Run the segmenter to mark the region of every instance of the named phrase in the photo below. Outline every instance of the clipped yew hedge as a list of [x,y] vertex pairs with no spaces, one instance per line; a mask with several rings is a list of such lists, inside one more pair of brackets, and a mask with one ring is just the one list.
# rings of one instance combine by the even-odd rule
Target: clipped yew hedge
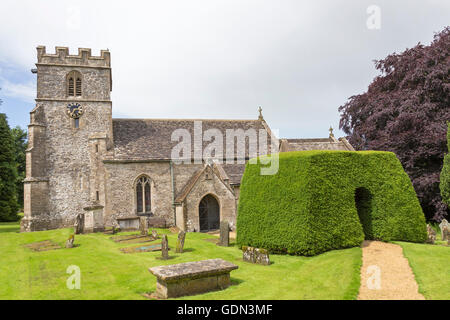
[[237,221],[237,242],[239,246],[252,246],[267,249],[272,252],[305,255],[314,255],[330,250],[358,246],[366,239],[380,240],[384,241],[395,240],[415,242],[424,242],[427,236],[425,218],[417,197],[409,178],[395,154],[389,152],[369,151],[356,152],[350,151],[300,151],[279,154],[279,169],[276,175],[260,175],[260,169],[265,165],[247,163],[241,185]]

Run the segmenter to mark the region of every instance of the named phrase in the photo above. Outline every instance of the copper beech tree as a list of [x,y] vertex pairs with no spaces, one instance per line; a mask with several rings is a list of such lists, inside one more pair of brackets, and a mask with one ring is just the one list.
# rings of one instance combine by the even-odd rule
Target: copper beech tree
[[420,44],[399,54],[394,53],[381,60],[375,62],[375,67],[382,73],[371,82],[366,93],[353,96],[339,108],[341,114],[340,127],[348,136],[349,141],[358,150],[382,150],[395,152],[410,177],[427,219],[438,221],[448,215],[449,209],[442,201],[439,188],[439,176],[442,168],[444,155],[447,151],[446,138],[447,127],[446,123],[450,118],[450,26],[434,36],[433,42],[428,46]]

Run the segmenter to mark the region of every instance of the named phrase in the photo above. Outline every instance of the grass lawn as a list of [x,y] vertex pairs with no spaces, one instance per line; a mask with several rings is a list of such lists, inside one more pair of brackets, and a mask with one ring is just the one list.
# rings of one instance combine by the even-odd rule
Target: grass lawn
[[[182,299],[356,299],[360,284],[361,248],[355,248],[331,251],[314,257],[271,255],[272,266],[263,266],[242,262],[242,252],[236,247],[221,248],[203,239],[215,238],[211,235],[199,233],[187,233],[184,254],[174,254],[174,247],[177,235],[168,233],[171,259],[166,261],[159,260],[160,252],[125,254],[119,251],[119,247],[134,246],[138,244],[123,245],[113,242],[108,236],[100,233],[75,236],[75,243],[80,246],[70,249],[61,249],[42,252],[34,252],[23,246],[29,243],[46,240],[53,240],[63,247],[72,230],[66,229],[28,233],[18,233],[19,229],[18,223],[0,223],[0,255],[1,259],[0,278],[0,299],[147,299],[141,295],[155,290],[156,279],[147,269],[153,266],[216,258],[221,258],[236,264],[240,267],[231,273],[232,286],[225,290],[187,297]],[[69,265],[78,265],[81,270],[81,290],[69,290],[66,286],[66,281],[70,275],[65,272]],[[167,229],[157,231],[167,233]]]
[[447,243],[441,240],[440,230],[436,235],[436,245],[410,243],[404,242],[394,242],[403,248],[404,255],[408,260],[419,286],[419,292],[423,294],[426,299],[435,300],[450,300],[450,247],[442,245]]

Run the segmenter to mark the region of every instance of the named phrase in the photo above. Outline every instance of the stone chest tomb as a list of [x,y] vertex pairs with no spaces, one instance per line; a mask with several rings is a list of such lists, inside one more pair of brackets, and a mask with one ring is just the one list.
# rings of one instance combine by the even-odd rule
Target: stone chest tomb
[[156,291],[156,295],[162,298],[169,298],[202,293],[215,290],[219,290],[227,288],[230,284],[230,272],[238,268],[238,266],[221,259],[213,259],[194,262],[183,263],[172,265],[153,267],[148,270],[157,277]]

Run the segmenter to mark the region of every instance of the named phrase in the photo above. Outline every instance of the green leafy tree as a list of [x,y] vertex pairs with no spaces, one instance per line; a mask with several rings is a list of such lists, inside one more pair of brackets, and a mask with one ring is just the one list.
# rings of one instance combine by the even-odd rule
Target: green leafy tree
[[[440,189],[443,202],[450,206],[450,153],[447,153],[444,158],[442,172],[441,170],[440,179]],[[450,151],[450,122],[448,122],[447,139],[448,150]]]
[[23,180],[25,179],[26,160],[26,156],[25,151],[27,147],[27,132],[18,126],[14,127],[11,131],[14,140],[15,152],[15,160],[17,168],[18,178],[16,182],[16,187],[18,204],[20,209],[23,210],[24,202],[23,194],[24,194]]
[[16,190],[17,174],[16,156],[15,155],[14,140],[7,121],[6,115],[0,112],[0,221],[15,221],[19,219],[18,212],[18,207]]

